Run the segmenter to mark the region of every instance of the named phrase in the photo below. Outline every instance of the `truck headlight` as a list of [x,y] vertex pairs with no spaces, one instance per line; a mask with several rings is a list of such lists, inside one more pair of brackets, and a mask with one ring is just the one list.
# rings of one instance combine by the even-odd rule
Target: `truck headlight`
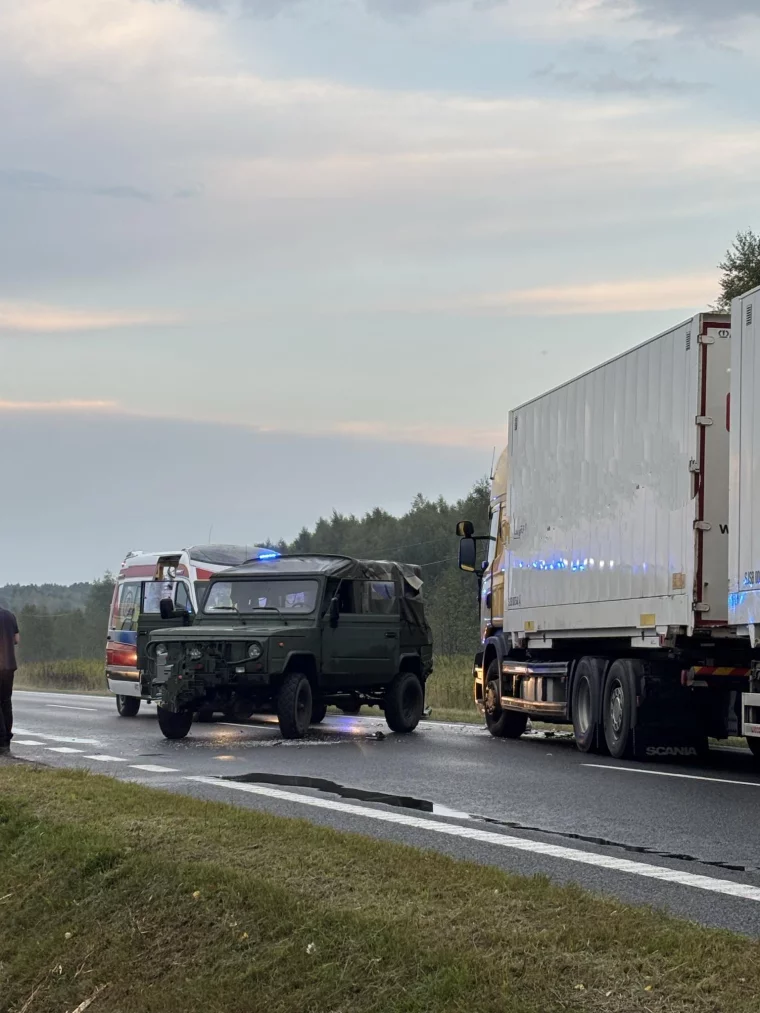
[[192,660],[200,660],[203,654],[202,650],[199,646],[195,645],[190,645],[187,651],[188,657]]
[[254,641],[248,648],[247,654],[249,658],[254,660],[259,658],[262,653],[262,648],[260,644]]

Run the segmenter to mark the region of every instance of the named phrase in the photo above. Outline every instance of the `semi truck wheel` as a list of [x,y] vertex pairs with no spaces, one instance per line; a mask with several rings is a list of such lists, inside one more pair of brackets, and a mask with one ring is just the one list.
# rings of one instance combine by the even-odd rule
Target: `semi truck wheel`
[[418,676],[412,672],[401,672],[394,680],[386,692],[384,703],[384,710],[386,722],[393,732],[408,733],[416,728],[422,716],[424,705],[424,691]]
[[157,708],[158,716],[158,720],[161,731],[167,739],[182,739],[187,736],[192,724],[193,715],[191,711],[172,712],[160,706]]
[[634,662],[629,659],[618,659],[611,664],[605,684],[603,704],[603,721],[605,740],[611,756],[618,759],[630,756],[633,746],[633,728],[636,703]]
[[574,737],[578,750],[585,753],[596,751],[598,744],[598,727],[600,711],[601,679],[603,672],[601,659],[582,657],[578,663],[575,672],[571,699]]
[[327,712],[327,705],[322,702],[317,701],[313,701],[312,705],[311,724],[320,724],[324,719]]
[[306,676],[300,673],[291,673],[286,675],[280,688],[277,699],[277,710],[279,726],[283,737],[287,739],[296,739],[303,738],[307,732],[312,715],[312,691],[309,681]]
[[138,714],[141,702],[139,697],[120,695],[116,695],[116,703],[118,714],[123,717],[134,717]]
[[491,734],[496,737],[517,739],[523,735],[527,726],[527,714],[519,711],[506,710],[501,707],[500,696],[500,668],[498,659],[494,659],[490,664],[487,671],[485,710],[486,726]]

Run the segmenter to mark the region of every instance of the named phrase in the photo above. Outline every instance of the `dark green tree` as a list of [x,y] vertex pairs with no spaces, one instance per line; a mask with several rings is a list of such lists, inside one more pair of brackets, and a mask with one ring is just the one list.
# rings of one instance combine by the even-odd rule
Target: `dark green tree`
[[724,259],[719,265],[722,275],[720,282],[721,294],[716,307],[719,311],[730,312],[732,299],[760,285],[760,236],[750,229],[738,232],[733,244],[727,251]]

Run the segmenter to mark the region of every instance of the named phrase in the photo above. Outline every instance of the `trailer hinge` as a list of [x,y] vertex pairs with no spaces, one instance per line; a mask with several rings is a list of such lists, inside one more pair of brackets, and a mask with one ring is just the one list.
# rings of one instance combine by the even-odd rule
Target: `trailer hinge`
[[706,603],[700,602],[695,602],[693,606],[693,611],[701,613],[705,613],[710,611],[710,605]]
[[710,531],[712,528],[712,523],[702,520],[695,520],[693,526],[695,530],[706,531]]
[[701,334],[698,338],[699,344],[706,345],[711,345],[715,343],[715,338],[708,334]]
[[695,421],[697,425],[702,426],[709,426],[713,425],[714,420],[708,416],[697,416]]

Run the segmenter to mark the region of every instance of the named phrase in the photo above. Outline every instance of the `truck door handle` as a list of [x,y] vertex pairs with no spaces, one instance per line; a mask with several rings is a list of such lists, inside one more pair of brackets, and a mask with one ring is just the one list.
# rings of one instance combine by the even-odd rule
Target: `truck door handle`
[[385,635],[386,638],[395,639],[396,635],[394,632],[386,632]]

